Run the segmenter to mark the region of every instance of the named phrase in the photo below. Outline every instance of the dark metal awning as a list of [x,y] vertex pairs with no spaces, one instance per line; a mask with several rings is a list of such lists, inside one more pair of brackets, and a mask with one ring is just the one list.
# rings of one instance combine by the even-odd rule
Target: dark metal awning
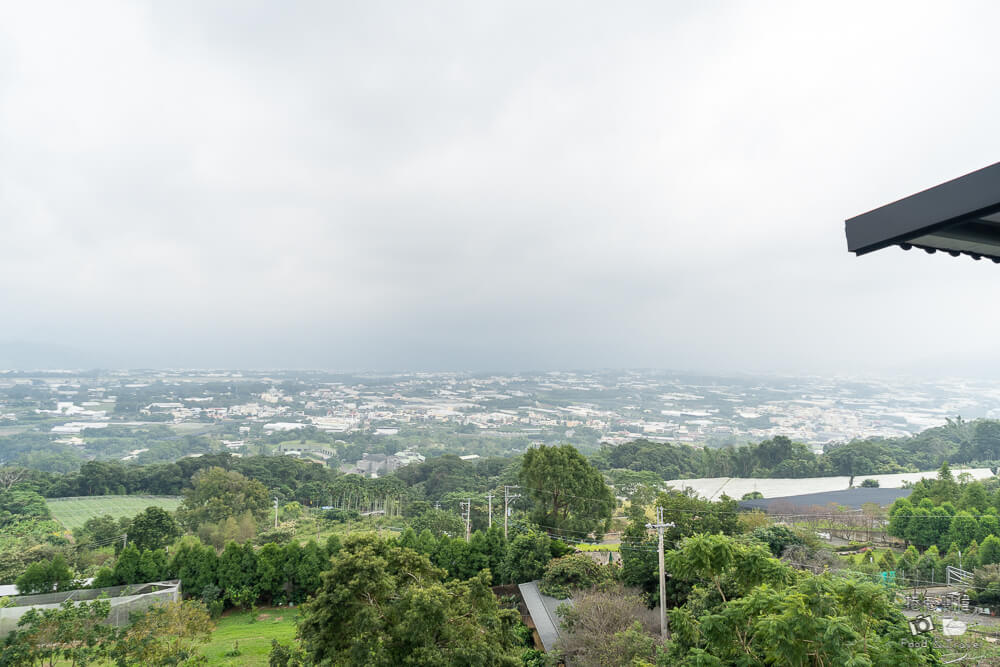
[[1000,264],[1000,162],[852,218],[845,221],[848,250],[858,256],[896,244],[904,249],[919,248],[931,253],[941,250],[955,256],[965,254],[977,259],[988,258]]

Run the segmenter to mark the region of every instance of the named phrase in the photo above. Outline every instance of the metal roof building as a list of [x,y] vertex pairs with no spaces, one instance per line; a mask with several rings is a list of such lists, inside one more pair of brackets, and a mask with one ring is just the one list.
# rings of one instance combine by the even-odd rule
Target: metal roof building
[[930,253],[942,251],[954,256],[964,254],[978,260],[986,257],[1000,264],[1000,162],[846,220],[846,233],[849,251],[861,255],[895,245],[907,250],[918,248]]

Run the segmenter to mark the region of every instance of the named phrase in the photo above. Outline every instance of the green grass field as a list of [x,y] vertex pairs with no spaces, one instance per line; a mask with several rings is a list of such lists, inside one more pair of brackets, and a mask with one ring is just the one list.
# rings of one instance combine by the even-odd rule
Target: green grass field
[[[248,612],[230,613],[217,620],[210,641],[202,647],[201,651],[208,659],[209,665],[257,665],[266,666],[271,648],[271,640],[275,639],[282,643],[289,643],[294,637],[298,610],[286,608],[261,608],[252,614]],[[224,655],[232,649],[237,642],[241,655],[229,657]]]
[[169,511],[175,511],[181,502],[180,497],[160,496],[121,496],[109,495],[101,496],[46,499],[47,505],[54,518],[69,530],[80,527],[90,518],[105,515],[110,515],[115,518],[135,516],[150,506],[157,506]]

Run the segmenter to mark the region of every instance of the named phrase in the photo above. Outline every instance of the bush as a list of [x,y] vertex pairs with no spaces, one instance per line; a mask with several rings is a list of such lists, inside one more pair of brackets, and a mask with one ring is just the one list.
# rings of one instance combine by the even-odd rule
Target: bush
[[355,510],[347,510],[336,508],[327,510],[322,515],[324,520],[335,523],[344,522],[350,520],[358,520],[360,516],[359,512]]
[[752,537],[767,546],[774,557],[780,557],[788,546],[796,546],[804,544],[804,540],[787,527],[775,525],[773,526],[758,528],[751,533]]
[[303,651],[296,647],[279,643],[276,639],[272,639],[271,644],[271,650],[269,654],[269,667],[301,667],[305,664]]
[[576,553],[557,558],[547,565],[539,588],[543,594],[562,599],[569,597],[571,588],[589,588],[599,583],[610,581],[613,577],[608,568],[595,562],[590,556],[580,553]]
[[281,544],[285,544],[291,541],[294,536],[294,530],[290,528],[277,528],[259,534],[255,540],[258,545],[263,545],[268,543]]

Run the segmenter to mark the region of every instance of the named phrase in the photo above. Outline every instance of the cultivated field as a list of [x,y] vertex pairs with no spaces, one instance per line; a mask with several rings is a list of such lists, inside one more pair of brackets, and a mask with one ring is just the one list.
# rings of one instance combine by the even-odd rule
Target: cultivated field
[[[272,638],[287,644],[293,640],[295,632],[295,621],[298,616],[298,610],[286,608],[262,608],[253,613],[247,612],[231,612],[216,621],[216,626],[208,643],[202,646],[200,652],[207,657],[209,665],[251,666],[256,665],[267,666]],[[231,652],[236,644],[241,655],[235,656],[226,656],[226,652]]]
[[170,496],[130,496],[109,495],[105,496],[53,498],[46,501],[53,518],[69,529],[80,527],[90,518],[105,515],[110,515],[115,518],[135,516],[150,506],[157,506],[169,511],[175,511],[181,502],[180,497]]

